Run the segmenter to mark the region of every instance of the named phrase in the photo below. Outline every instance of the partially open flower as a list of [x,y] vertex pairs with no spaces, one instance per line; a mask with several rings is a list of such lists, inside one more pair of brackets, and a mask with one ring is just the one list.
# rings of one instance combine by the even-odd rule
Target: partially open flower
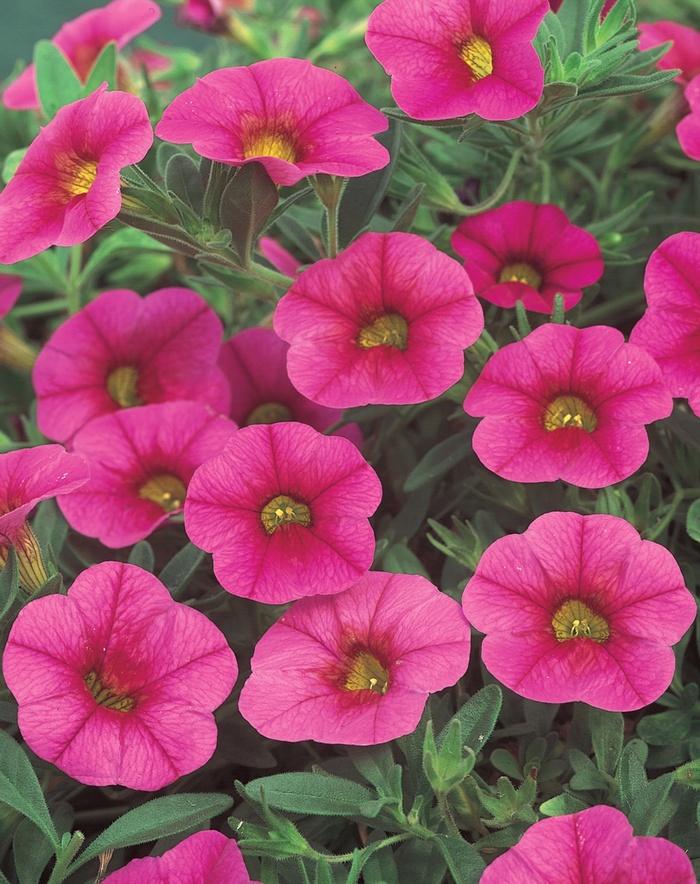
[[226,417],[216,414],[203,404],[192,402],[172,402],[127,409],[95,419],[77,433],[73,441],[73,450],[84,458],[90,468],[90,479],[81,489],[59,503],[64,515],[73,529],[86,536],[98,538],[104,545],[115,548],[127,546],[145,538],[173,515],[182,511],[189,482],[194,472],[205,460],[218,454],[236,430],[236,425]]
[[682,150],[692,159],[700,161],[700,73],[687,86],[684,93],[690,107],[690,113],[678,125],[676,131]]
[[216,749],[217,729],[212,712],[229,696],[237,675],[236,660],[220,630],[201,613],[186,605],[174,602],[167,589],[155,576],[133,565],[104,561],[78,575],[67,595],[49,595],[25,605],[12,627],[3,658],[3,674],[19,705],[18,722],[22,736],[32,751],[78,781],[90,785],[122,785],[132,789],[157,790],[205,764]]
[[325,436],[300,422],[250,425],[236,432],[220,455],[205,462],[193,475],[185,503],[185,528],[192,542],[213,554],[215,574],[221,585],[231,593],[267,603],[277,604],[308,595],[338,593],[354,583],[371,565],[374,552],[374,535],[368,520],[379,504],[382,486],[376,474],[352,442],[337,436]]
[[175,400],[202,401],[221,413],[228,411],[229,395],[228,384],[217,364],[223,331],[220,320],[204,300],[192,290],[181,288],[165,288],[143,297],[129,290],[106,291],[60,326],[39,354],[33,376],[37,399],[38,428],[48,437],[65,441],[94,417],[136,406]]
[[178,12],[178,19],[182,22],[204,30],[211,31],[225,30],[226,15],[232,10],[250,11],[254,6],[256,0],[183,0]]
[[470,630],[456,603],[421,576],[370,572],[342,594],[298,601],[259,640],[252,661],[252,673],[241,691],[239,706],[242,715],[265,737],[286,741],[310,740],[351,745],[370,745],[385,742],[412,732],[417,726],[429,694],[454,684],[466,671],[470,648]]
[[658,21],[653,23],[643,23],[638,24],[640,35],[640,50],[647,50],[671,41],[672,45],[657,63],[657,67],[662,70],[680,69],[681,73],[675,79],[681,84],[686,84],[700,73],[700,31],[677,23],[673,21]]
[[155,131],[159,138],[179,144],[192,144],[197,154],[235,167],[254,161],[261,163],[273,181],[281,185],[293,185],[304,177],[322,173],[346,177],[361,176],[386,166],[390,155],[372,136],[387,129],[388,123],[383,114],[365,102],[347,81],[331,71],[316,67],[306,60],[290,58],[276,58],[255,63],[247,67],[224,68],[209,73],[180,95],[169,105]]
[[481,649],[483,664],[501,682],[520,695],[539,702],[556,703],[580,701],[605,710],[628,712],[655,702],[670,684],[676,664],[671,645],[679,641],[697,613],[695,602],[671,553],[659,544],[642,540],[634,527],[621,518],[605,515],[582,516],[571,512],[551,512],[536,519],[523,534],[503,537],[487,548],[464,592],[463,609],[470,622],[486,635]]
[[[31,371],[36,359],[36,354],[33,348],[4,323],[0,323],[0,364],[23,371]],[[0,275],[0,321],[4,318],[13,308],[21,293],[22,285],[22,278],[17,276]]]

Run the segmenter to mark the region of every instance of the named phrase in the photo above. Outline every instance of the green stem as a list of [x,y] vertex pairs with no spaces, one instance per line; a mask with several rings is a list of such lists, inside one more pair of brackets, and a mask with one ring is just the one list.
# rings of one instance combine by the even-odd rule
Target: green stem
[[[355,852],[337,855],[330,855],[314,851],[315,859],[323,859],[330,863],[339,863],[352,862],[355,856]],[[389,837],[381,841],[380,846],[369,845],[376,851],[388,846],[405,841],[414,836],[410,832]]]
[[66,298],[58,298],[25,305],[21,305],[12,311],[12,317],[17,319],[48,315],[65,312],[68,308],[68,304]]
[[523,150],[520,148],[515,150],[505,171],[500,183],[488,198],[476,205],[470,206],[464,206],[460,204],[458,210],[455,206],[455,211],[459,214],[466,217],[476,215],[496,205],[506,194],[512,182],[523,155]]
[[269,283],[275,286],[287,289],[293,281],[291,277],[265,267],[254,262],[247,268],[247,272],[259,279]]
[[461,838],[461,833],[456,823],[448,802],[447,797],[444,793],[439,793],[437,796],[438,807],[449,834]]
[[61,848],[57,854],[56,862],[52,871],[51,875],[47,884],[60,884],[67,878],[68,868],[84,842],[85,836],[79,831],[75,831],[65,847]]
[[82,302],[80,288],[80,275],[82,263],[82,245],[71,246],[70,251],[68,268],[67,289],[66,293],[67,299],[68,310],[70,314],[78,313],[82,306]]

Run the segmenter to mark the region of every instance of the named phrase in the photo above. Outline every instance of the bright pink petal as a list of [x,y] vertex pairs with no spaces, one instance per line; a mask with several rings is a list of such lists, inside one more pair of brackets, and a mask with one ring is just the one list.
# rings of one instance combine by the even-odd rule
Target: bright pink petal
[[672,21],[660,21],[652,23],[639,23],[638,27],[640,32],[639,47],[643,51],[671,41],[672,45],[665,54],[657,63],[658,68],[664,70],[680,68],[682,73],[675,80],[680,83],[688,83],[695,75],[700,74],[700,32],[694,29]]
[[0,319],[7,315],[14,306],[21,293],[23,281],[21,277],[8,275],[0,275]]
[[692,159],[700,161],[700,75],[697,75],[685,89],[685,96],[691,108],[691,113],[678,124],[676,131],[680,145],[684,152]]

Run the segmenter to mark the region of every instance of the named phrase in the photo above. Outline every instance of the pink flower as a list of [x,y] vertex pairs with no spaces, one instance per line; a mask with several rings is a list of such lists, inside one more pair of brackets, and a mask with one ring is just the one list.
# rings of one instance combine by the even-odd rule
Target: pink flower
[[591,884],[621,884],[628,881],[637,884],[694,884],[696,878],[689,858],[681,848],[666,839],[658,837],[634,837],[632,827],[623,813],[613,807],[598,805],[580,812],[541,820],[528,828],[518,843],[488,865],[480,880],[481,884],[559,884],[564,881]]
[[[85,83],[94,63],[107,44],[114,41],[120,50],[142,32],[154,24],[160,17],[161,13],[157,3],[152,0],[113,0],[105,6],[91,10],[63,25],[52,40],[71,64],[81,81]],[[29,65],[16,80],[5,89],[2,99],[6,107],[17,110],[39,109],[39,101],[36,86],[34,65]]]
[[681,232],[666,239],[652,254],[645,272],[645,292],[648,306],[644,315],[631,332],[630,341],[648,352],[656,360],[673,397],[688,398],[692,410],[700,417],[700,233]]
[[70,439],[82,426],[95,417],[138,405],[185,399],[201,401],[220,412],[228,411],[229,397],[228,383],[217,365],[222,336],[221,322],[204,300],[192,290],[166,287],[143,298],[129,290],[113,290],[102,294],[58,328],[38,356],[33,377],[38,405],[38,424],[44,435],[61,440]]
[[388,404],[418,403],[435,398],[461,379],[464,371],[464,349],[476,341],[483,329],[483,316],[469,278],[459,264],[419,236],[403,233],[365,233],[336,258],[319,261],[303,272],[278,304],[273,321],[276,333],[291,344],[287,366],[292,384],[308,398],[325,406],[340,408],[371,403]]
[[191,835],[160,856],[133,860],[121,869],[107,876],[103,884],[173,884],[178,881],[184,884],[257,884],[250,879],[240,850],[235,841],[216,831],[205,831]]
[[128,409],[94,419],[78,432],[73,441],[73,450],[85,459],[90,467],[90,479],[82,488],[60,503],[63,514],[73,529],[86,536],[96,537],[106,546],[114,548],[127,546],[145,538],[173,515],[182,511],[188,485],[194,472],[205,460],[218,454],[236,430],[235,424],[226,417],[215,414],[204,404],[192,402],[172,402]]
[[645,462],[649,445],[645,425],[670,415],[673,403],[655,361],[639,347],[624,343],[623,335],[614,328],[599,326],[583,329],[557,324],[544,324],[517,343],[507,345],[489,359],[463,404],[468,414],[483,418],[473,436],[473,449],[484,466],[503,478],[520,482],[564,481],[586,488],[600,488],[628,478]]
[[[289,379],[286,365],[289,346],[278,337],[271,328],[248,328],[234,335],[222,348],[219,364],[230,384],[232,395],[231,416],[241,426],[289,421],[296,421],[307,424],[322,432],[342,418],[342,411],[316,404],[297,391]],[[359,445],[363,439],[357,424],[350,424],[340,429],[336,434],[345,436]]]
[[218,30],[219,26],[225,21],[227,14],[230,10],[240,10],[247,11],[253,8],[255,0],[185,0],[177,13],[181,22],[206,30]]
[[306,595],[338,593],[354,583],[371,565],[374,552],[374,535],[368,520],[382,499],[380,479],[351,442],[336,436],[325,436],[299,422],[249,426],[236,432],[220,455],[205,462],[192,477],[185,504],[185,529],[192,542],[213,554],[215,575],[223,587],[233,594],[276,605]]
[[84,242],[118,214],[121,208],[120,169],[142,159],[152,144],[153,136],[146,108],[140,98],[121,92],[106,92],[104,85],[87,97],[62,108],[31,144],[10,182],[0,194],[0,264],[10,264],[37,254],[52,245],[67,246]]
[[275,239],[270,237],[261,237],[258,243],[258,247],[261,253],[270,264],[282,273],[292,277],[296,275],[301,265],[297,259]]
[[653,23],[639,23],[640,38],[639,43],[640,51],[654,48],[670,41],[673,44],[657,63],[657,67],[662,70],[680,69],[681,73],[675,81],[686,85],[695,75],[700,74],[700,32],[692,28],[677,23],[673,21],[660,21]]
[[39,544],[27,521],[29,514],[42,500],[71,494],[88,480],[89,470],[83,458],[75,454],[69,454],[60,445],[43,445],[0,454],[0,568],[6,563],[8,556],[8,546],[14,546],[17,555],[20,584],[29,591],[39,589],[48,579]]
[[13,308],[21,293],[22,287],[22,278],[18,276],[0,274],[0,319],[4,318]]
[[207,763],[216,746],[217,730],[212,712],[229,696],[237,675],[236,660],[221,631],[200,612],[174,601],[158,578],[136,566],[104,561],[79,574],[66,596],[52,594],[36,600],[24,607],[13,625],[3,657],[3,674],[19,705],[18,724],[24,740],[35,753],[75,779],[89,785],[120,785],[139,790],[157,790]]
[[470,648],[470,630],[456,603],[421,576],[370,572],[342,594],[298,601],[259,640],[252,659],[252,673],[240,693],[239,712],[265,737],[286,741],[311,740],[349,745],[370,745],[385,742],[412,732],[417,726],[429,694],[454,684],[466,671]]
[[233,166],[259,161],[274,181],[281,185],[293,185],[304,177],[322,173],[348,177],[360,176],[384,167],[389,161],[388,151],[371,136],[386,129],[388,125],[385,116],[366,103],[346,80],[331,71],[316,67],[306,60],[291,58],[277,58],[259,62],[246,67],[223,68],[208,74],[176,98],[165,111],[156,129],[157,135],[166,141],[191,144],[199,155]]
[[[617,0],[606,0],[601,12],[601,20],[604,20],[614,5]],[[549,0],[550,6],[553,12],[558,12],[562,5],[563,0]]]
[[449,119],[474,113],[488,120],[506,120],[522,116],[536,106],[543,92],[544,74],[542,64],[532,42],[549,8],[548,0],[509,0],[506,4],[488,0],[383,0],[370,16],[366,38],[368,48],[392,78],[392,93],[396,102],[408,115],[417,119]]
[[536,519],[523,534],[508,535],[494,542],[484,553],[463,595],[463,609],[471,624],[486,634],[482,647],[482,661],[493,676],[520,695],[539,702],[557,703],[580,701],[604,710],[631,711],[655,702],[671,682],[675,665],[672,647],[692,623],[697,609],[674,557],[661,545],[641,539],[634,527],[621,518],[605,515],[582,516],[571,512],[550,512]]
[[553,205],[540,205],[528,202],[514,202],[463,220],[452,237],[452,246],[465,260],[465,267],[474,285],[476,294],[485,300],[503,307],[512,307],[520,299],[527,310],[551,314],[556,294],[563,295],[565,309],[571,308],[582,299],[583,288],[596,282],[603,273],[604,266],[599,246],[595,238],[585,230],[572,224],[561,209]]
[[677,136],[682,150],[692,159],[700,161],[700,75],[697,75],[685,89],[685,96],[690,106],[690,114],[679,123],[676,129]]
[[[36,358],[36,353],[33,347],[17,334],[7,325],[0,322],[0,364],[25,372],[31,371]],[[20,296],[22,288],[22,277],[0,274],[0,320],[7,316],[14,306]]]

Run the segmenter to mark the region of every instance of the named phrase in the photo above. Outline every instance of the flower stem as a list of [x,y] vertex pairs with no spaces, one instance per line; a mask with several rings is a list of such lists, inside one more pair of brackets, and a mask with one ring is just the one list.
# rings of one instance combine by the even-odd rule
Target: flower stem
[[48,882],[48,884],[60,884],[66,879],[69,865],[80,849],[86,837],[81,832],[76,831],[65,846],[59,849],[54,867]]
[[78,313],[82,306],[82,302],[80,288],[80,275],[82,263],[82,245],[71,246],[70,251],[68,267],[67,288],[66,292],[68,309],[70,314]]

